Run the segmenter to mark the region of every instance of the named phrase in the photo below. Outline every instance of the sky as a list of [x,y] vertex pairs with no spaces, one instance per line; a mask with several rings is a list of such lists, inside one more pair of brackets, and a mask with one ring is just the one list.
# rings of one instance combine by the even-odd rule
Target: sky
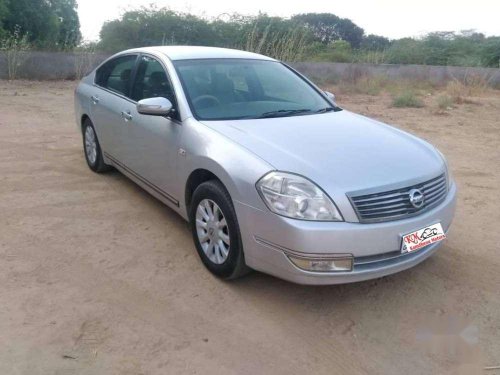
[[378,34],[392,39],[411,36],[419,36],[432,31],[454,31],[474,29],[487,35],[500,35],[500,0],[419,0],[415,1],[399,0],[343,0],[339,1],[327,0],[286,0],[230,0],[78,0],[82,35],[85,40],[97,40],[101,26],[105,21],[116,19],[126,10],[154,4],[159,7],[168,7],[173,10],[191,13],[209,18],[213,18],[225,13],[238,13],[246,15],[254,15],[261,12],[274,16],[288,17],[300,13],[333,13],[343,18],[348,18],[364,29],[366,34]]

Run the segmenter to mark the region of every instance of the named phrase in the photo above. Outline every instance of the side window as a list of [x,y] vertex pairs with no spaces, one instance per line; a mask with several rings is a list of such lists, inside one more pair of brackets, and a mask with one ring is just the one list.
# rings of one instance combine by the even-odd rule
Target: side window
[[132,90],[131,98],[136,101],[138,101],[146,98],[159,97],[163,97],[171,101],[175,107],[175,95],[166,73],[162,65],[155,59],[148,56],[142,56],[139,63],[134,84]]
[[118,57],[108,62],[99,68],[96,73],[96,77],[95,81],[97,85],[108,89],[128,97],[130,89],[131,77],[137,57],[136,55],[128,55],[124,56]]

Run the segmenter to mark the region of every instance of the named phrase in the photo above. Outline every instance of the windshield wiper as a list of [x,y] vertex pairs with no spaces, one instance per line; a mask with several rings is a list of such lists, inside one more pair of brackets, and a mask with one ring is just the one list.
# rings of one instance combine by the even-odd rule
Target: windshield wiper
[[333,107],[327,107],[320,109],[314,112],[317,113],[324,113],[332,111],[335,111],[335,108]]
[[280,110],[265,112],[256,118],[264,118],[281,117],[290,116],[301,113],[311,112],[311,110],[309,109],[282,109]]

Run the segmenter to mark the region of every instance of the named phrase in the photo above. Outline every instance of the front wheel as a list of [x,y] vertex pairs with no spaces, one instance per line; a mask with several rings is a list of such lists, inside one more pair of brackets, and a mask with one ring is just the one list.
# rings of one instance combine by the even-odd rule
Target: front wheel
[[202,261],[208,270],[217,276],[226,279],[234,279],[248,273],[249,269],[245,264],[240,231],[235,212],[229,194],[220,182],[213,180],[200,184],[194,192],[189,215],[193,238],[197,250]]

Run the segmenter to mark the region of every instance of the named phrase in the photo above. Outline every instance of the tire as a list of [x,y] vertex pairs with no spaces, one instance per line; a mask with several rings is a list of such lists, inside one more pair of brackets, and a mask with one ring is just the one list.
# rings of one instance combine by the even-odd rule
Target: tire
[[[221,183],[215,180],[210,180],[199,185],[193,194],[189,212],[189,219],[194,243],[202,262],[209,271],[218,277],[224,279],[235,279],[247,274],[250,270],[245,263],[240,231],[237,219],[230,195]],[[207,204],[211,209],[214,220],[210,220],[210,212],[207,208]],[[209,237],[206,241],[202,242],[203,237]],[[227,255],[223,254],[227,251]]]
[[[94,127],[90,119],[86,118],[84,121],[82,128],[83,142],[83,146],[85,158],[88,166],[91,170],[97,173],[101,173],[109,171],[112,167],[104,163],[102,152]],[[93,140],[91,139],[93,136]]]

